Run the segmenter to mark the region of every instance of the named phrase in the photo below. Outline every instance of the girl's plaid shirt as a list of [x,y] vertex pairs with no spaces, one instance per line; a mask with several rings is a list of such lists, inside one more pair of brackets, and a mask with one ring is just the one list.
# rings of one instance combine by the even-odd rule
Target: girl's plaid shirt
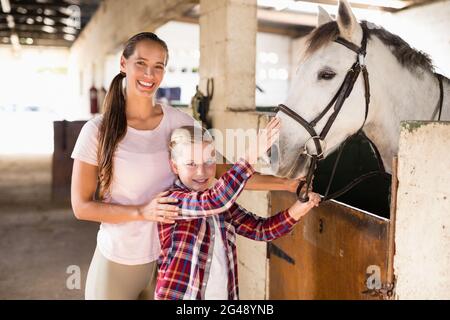
[[[155,294],[155,299],[203,299],[208,280],[215,281],[209,278],[209,273],[215,236],[221,236],[225,247],[225,255],[227,259],[228,279],[228,299],[238,299],[238,285],[236,243],[236,233],[254,240],[265,241],[270,241],[290,232],[297,221],[290,216],[287,210],[282,211],[268,219],[257,216],[235,203],[236,199],[244,187],[246,182],[255,171],[245,159],[239,159],[210,189],[200,192],[191,191],[178,180],[174,184],[168,196],[179,200],[178,205],[182,210],[177,222],[173,224],[158,223],[158,228],[162,251],[158,261],[159,268]],[[214,218],[220,227],[220,235],[214,234]]]

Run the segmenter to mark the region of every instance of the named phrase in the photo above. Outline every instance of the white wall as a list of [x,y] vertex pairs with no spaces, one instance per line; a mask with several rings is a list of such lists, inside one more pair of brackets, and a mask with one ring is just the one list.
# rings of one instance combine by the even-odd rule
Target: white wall
[[66,108],[66,94],[72,90],[67,81],[67,72],[69,51],[65,48],[39,47],[29,47],[23,46],[20,51],[14,53],[11,46],[0,46],[0,69],[3,75],[0,79],[0,105],[11,105],[16,104],[17,106],[34,105],[54,109],[60,112]]
[[402,11],[394,15],[383,25],[390,31],[400,36],[412,46],[430,55],[438,72],[450,77],[450,1],[446,0],[433,3]]
[[395,226],[395,252],[394,263],[396,280],[396,297],[400,299],[450,299],[450,161],[450,122],[420,122],[403,122],[401,130],[398,160],[398,185],[397,208]]
[[[2,73],[0,80],[0,154],[49,154],[53,152],[53,121],[63,118],[70,109],[70,95],[73,88],[68,80],[67,70],[69,50],[64,48],[36,47],[22,46],[22,49],[14,53],[11,46],[0,46],[0,69]],[[39,111],[29,111],[28,107],[32,107]]]
[[156,30],[156,34],[167,43],[169,50],[169,60],[165,77],[161,87],[181,87],[181,104],[189,104],[193,95],[194,95],[196,86],[199,82],[199,73],[198,73],[200,54],[199,49],[199,39],[200,33],[199,26],[196,24],[177,22],[169,22]]
[[256,106],[275,106],[285,101],[287,95],[289,84],[289,72],[291,65],[291,39],[287,36],[265,33],[257,33],[256,84],[264,90],[264,94],[256,90]]
[[118,48],[117,52],[107,55],[105,59],[104,65],[103,80],[100,82],[107,91],[113,78],[119,73],[120,69],[120,59],[122,52],[123,48]]

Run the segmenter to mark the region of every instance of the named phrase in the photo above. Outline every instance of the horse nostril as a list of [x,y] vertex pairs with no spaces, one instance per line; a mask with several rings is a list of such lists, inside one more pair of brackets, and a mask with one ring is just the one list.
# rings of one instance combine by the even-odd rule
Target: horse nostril
[[269,158],[271,157],[271,149],[273,148],[269,148],[266,153]]

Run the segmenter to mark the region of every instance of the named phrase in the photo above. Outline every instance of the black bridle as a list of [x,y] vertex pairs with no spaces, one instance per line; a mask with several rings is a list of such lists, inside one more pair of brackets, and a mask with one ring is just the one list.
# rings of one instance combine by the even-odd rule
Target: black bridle
[[[356,60],[347,73],[340,87],[332,99],[319,115],[309,122],[287,106],[280,104],[277,109],[296,121],[309,133],[310,137],[305,143],[302,154],[312,158],[305,181],[301,181],[296,192],[298,197],[301,202],[306,202],[309,200],[308,195],[317,165],[317,161],[324,159],[324,140],[342,108],[343,104],[350,94],[361,72],[364,80],[365,100],[365,111],[364,120],[359,130],[355,133],[347,138],[339,147],[338,153],[326,191],[321,201],[323,201],[336,198],[345,193],[361,182],[376,175],[381,175],[387,177],[391,176],[385,170],[381,156],[375,144],[366,136],[362,130],[366,122],[368,116],[370,100],[370,92],[369,77],[365,62],[366,50],[368,38],[368,32],[365,25],[361,24],[363,33],[361,47],[340,37],[334,41],[357,53]],[[329,194],[330,188],[335,175],[340,158],[345,146],[349,140],[359,134],[364,135],[371,146],[376,156],[378,163],[378,170],[369,172],[355,179],[349,184],[340,190],[332,194]],[[320,120],[328,113],[334,105],[334,110],[328,119],[320,134],[317,134],[315,127]],[[440,96],[437,108],[439,111],[438,121],[440,118],[443,101],[443,96],[442,75],[437,75],[439,82],[440,92]],[[310,140],[313,140],[316,151],[314,154],[309,153],[307,146]]]

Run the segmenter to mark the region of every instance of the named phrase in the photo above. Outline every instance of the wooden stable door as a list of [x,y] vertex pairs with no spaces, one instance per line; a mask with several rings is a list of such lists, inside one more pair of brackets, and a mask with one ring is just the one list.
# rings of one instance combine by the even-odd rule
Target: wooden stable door
[[[269,299],[380,299],[373,289],[378,289],[380,284],[386,284],[389,277],[388,271],[392,264],[389,253],[390,249],[389,220],[356,209],[333,201],[328,201],[313,210],[298,223],[292,233],[276,240],[268,245],[269,265]],[[295,195],[284,192],[271,192],[271,212],[275,213],[287,207],[295,201]]]

